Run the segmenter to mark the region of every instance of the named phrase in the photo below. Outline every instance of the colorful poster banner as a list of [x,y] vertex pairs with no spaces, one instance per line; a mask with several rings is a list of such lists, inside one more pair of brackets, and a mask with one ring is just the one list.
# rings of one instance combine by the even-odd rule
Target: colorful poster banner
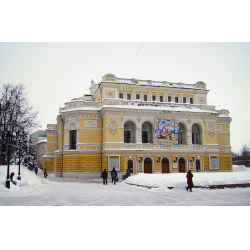
[[162,120],[158,120],[155,124],[155,142],[158,143],[171,145],[176,144],[178,144],[179,124],[179,121]]

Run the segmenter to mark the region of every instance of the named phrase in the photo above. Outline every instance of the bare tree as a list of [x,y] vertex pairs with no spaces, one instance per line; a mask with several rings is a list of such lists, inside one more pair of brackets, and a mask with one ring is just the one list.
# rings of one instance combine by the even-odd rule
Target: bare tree
[[[11,144],[11,148],[10,155],[11,159],[15,153],[22,153],[22,157],[28,151],[25,150],[26,146],[18,140],[20,134],[22,138],[27,138],[32,129],[40,126],[37,120],[38,116],[38,112],[33,111],[33,107],[28,105],[28,101],[26,97],[25,88],[23,84],[14,85],[8,84],[4,84],[1,92],[0,99],[1,104],[0,109],[1,136],[0,141],[0,157],[1,164],[7,164],[7,146]],[[18,135],[14,129],[15,127],[17,127]],[[7,132],[10,130],[12,132]]]
[[250,147],[248,146],[246,145],[248,144],[244,144],[241,149],[240,152],[240,156],[250,156]]

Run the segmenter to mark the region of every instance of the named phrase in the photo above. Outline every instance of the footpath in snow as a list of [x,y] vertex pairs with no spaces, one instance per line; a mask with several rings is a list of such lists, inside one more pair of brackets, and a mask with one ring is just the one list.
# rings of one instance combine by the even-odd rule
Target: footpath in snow
[[[250,186],[250,168],[246,168],[245,166],[237,166],[235,165],[232,172],[193,172],[193,182],[195,187],[210,188],[214,186],[224,187],[237,186],[236,184],[249,184],[244,186]],[[144,173],[140,174],[134,175],[123,181],[128,184],[152,188],[158,188],[163,190],[168,188],[183,189],[186,185],[186,173],[179,173],[157,174],[145,174]]]

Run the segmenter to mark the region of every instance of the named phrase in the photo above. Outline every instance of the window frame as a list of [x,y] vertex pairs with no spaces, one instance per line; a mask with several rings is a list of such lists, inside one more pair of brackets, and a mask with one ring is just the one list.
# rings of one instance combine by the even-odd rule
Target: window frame
[[[69,130],[69,150],[76,150],[77,146],[76,147],[77,141],[77,130]],[[75,141],[73,144],[72,141],[72,136],[75,137],[73,139],[75,139]],[[74,132],[75,135],[72,135],[72,133]]]

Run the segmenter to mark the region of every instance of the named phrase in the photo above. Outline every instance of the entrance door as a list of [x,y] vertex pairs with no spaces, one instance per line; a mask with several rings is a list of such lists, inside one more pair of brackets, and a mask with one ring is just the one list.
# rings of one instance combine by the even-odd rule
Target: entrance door
[[144,173],[152,173],[152,162],[150,158],[146,158],[144,161]]
[[130,174],[133,173],[133,160],[129,159],[131,160],[128,160],[127,165],[128,170]]
[[185,160],[182,158],[180,158],[179,163],[179,172],[181,173],[185,173]]
[[196,161],[196,172],[200,172],[201,170],[200,164],[200,160],[198,158]]
[[169,173],[169,162],[167,158],[163,158],[162,163],[162,173]]

